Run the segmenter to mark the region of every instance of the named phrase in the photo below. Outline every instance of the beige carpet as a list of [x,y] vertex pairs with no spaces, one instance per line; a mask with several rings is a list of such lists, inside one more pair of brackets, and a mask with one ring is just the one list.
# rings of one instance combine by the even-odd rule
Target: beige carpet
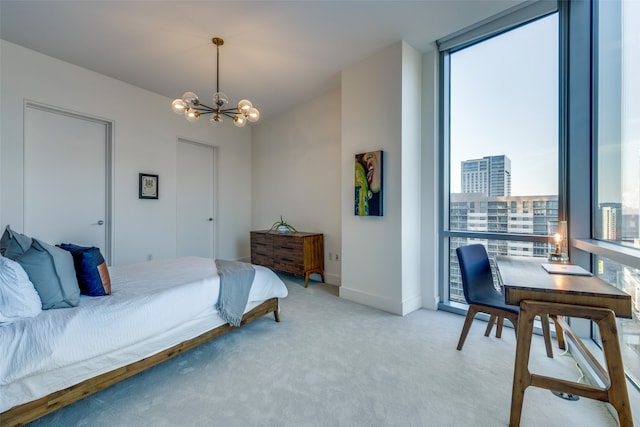
[[[307,290],[300,280],[285,276],[290,295],[281,302],[281,323],[276,323],[268,316],[35,422],[34,426],[416,426],[508,426],[515,343],[514,331],[506,328],[501,339],[483,336],[486,323],[475,321],[462,352],[455,349],[464,317],[442,312],[420,310],[402,318],[338,298],[333,287],[312,282]],[[615,426],[616,422],[603,403],[582,398],[574,402],[561,399],[545,390],[530,388],[526,391],[521,426]],[[571,357],[561,355],[554,341],[555,359],[547,359],[541,337],[535,336],[530,370],[573,380],[580,376]]]

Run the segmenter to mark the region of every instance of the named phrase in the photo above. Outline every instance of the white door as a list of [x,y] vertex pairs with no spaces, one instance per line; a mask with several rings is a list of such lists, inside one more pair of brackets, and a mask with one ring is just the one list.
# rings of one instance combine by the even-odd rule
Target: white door
[[214,147],[180,139],[177,144],[177,256],[198,256],[210,258],[214,258]]
[[108,262],[110,253],[107,243],[107,171],[108,123],[28,104],[25,109],[24,146],[24,233],[51,244],[68,243],[99,247]]

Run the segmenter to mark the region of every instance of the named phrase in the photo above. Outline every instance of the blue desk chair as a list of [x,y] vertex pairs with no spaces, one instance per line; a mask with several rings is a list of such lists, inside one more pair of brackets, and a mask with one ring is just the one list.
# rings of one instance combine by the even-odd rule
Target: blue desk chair
[[[487,313],[490,317],[484,336],[489,336],[497,319],[496,337],[501,338],[504,319],[507,318],[512,324],[517,335],[517,325],[520,307],[506,304],[503,294],[495,288],[488,256],[485,247],[479,243],[466,246],[458,247],[456,251],[460,267],[465,299],[469,306],[465,321],[458,344],[457,349],[461,351],[476,313]],[[548,315],[541,318],[547,356],[553,358]]]

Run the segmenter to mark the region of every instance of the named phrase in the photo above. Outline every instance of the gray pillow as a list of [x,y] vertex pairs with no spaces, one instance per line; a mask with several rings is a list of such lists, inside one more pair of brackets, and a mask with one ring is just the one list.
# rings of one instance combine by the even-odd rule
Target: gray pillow
[[12,230],[8,224],[0,240],[0,253],[6,257],[12,259],[14,259],[23,254],[31,247],[32,239],[26,235],[18,233]]
[[68,252],[59,248],[49,245],[34,238],[31,247],[22,255],[15,259],[26,272],[40,297],[42,304],[42,309],[64,308],[77,306],[79,302],[80,291],[76,276],[72,255]]

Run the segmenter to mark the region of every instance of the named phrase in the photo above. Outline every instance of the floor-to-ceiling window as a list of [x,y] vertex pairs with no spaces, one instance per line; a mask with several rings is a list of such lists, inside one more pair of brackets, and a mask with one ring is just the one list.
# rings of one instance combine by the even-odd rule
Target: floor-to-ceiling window
[[442,305],[453,306],[464,299],[455,249],[459,246],[474,243],[484,243],[491,258],[496,255],[547,257],[547,236],[550,228],[556,228],[561,207],[559,201],[559,155],[560,151],[559,124],[559,13],[547,5],[545,10],[520,8],[515,12],[468,30],[469,37],[459,35],[440,41],[442,71],[443,109],[443,168],[448,179],[442,194],[443,216],[442,220],[443,252],[449,254],[441,276],[449,278],[441,293]]
[[[595,86],[594,97],[594,121],[596,178],[594,187],[593,238],[631,249],[630,254],[634,253],[633,248],[640,248],[640,77],[640,1],[627,1],[594,2],[596,57],[594,63]],[[640,310],[640,269],[597,254],[594,258],[594,272],[603,279],[623,289],[631,295],[634,311],[634,319],[619,321],[624,362],[627,373],[638,383],[640,376],[640,322],[637,317]],[[635,255],[640,257],[640,249]]]
[[[488,252],[546,257],[545,237],[557,218],[570,220],[571,260],[591,269],[593,273],[630,294],[634,305],[634,319],[618,319],[625,369],[629,377],[640,384],[640,322],[637,317],[640,307],[640,77],[640,2],[633,0],[607,1],[583,0],[560,3],[560,12],[544,10],[545,2],[528,3],[516,11],[515,25],[509,27],[509,13],[444,39],[439,45],[441,52],[441,167],[445,174],[441,199],[441,248],[448,256],[441,266],[443,307],[454,307],[462,300],[454,249],[457,245],[480,241],[488,247]],[[511,118],[519,112],[541,128],[552,124],[534,108],[528,114],[519,104],[520,99],[529,97],[529,106],[548,91],[541,89],[534,95],[526,95],[526,91],[546,75],[548,62],[539,60],[518,74],[530,78],[509,91],[501,90],[511,83],[498,67],[508,64],[508,58],[495,59],[490,54],[491,44],[503,38],[505,43],[522,31],[532,31],[531,44],[521,41],[520,50],[512,54],[503,47],[503,55],[518,55],[525,51],[536,52],[536,44],[549,43],[550,31],[555,39],[555,47],[546,49],[560,59],[554,65],[558,78],[552,85],[556,93],[553,106],[541,108],[556,115],[556,139],[536,139],[534,143],[521,144],[526,138],[511,138],[509,143],[493,145],[514,130]],[[536,168],[548,160],[543,172],[526,174],[527,191],[517,174],[522,171],[517,160],[519,151],[524,147],[526,168]],[[470,95],[489,88],[495,76],[503,76],[499,88],[490,90],[479,103]],[[556,192],[547,191],[548,177],[556,177]],[[485,68],[496,64],[495,75],[484,76]],[[506,112],[493,108],[494,104],[503,104],[512,109]],[[487,53],[473,61],[473,54],[487,48]],[[543,35],[532,32],[549,24]],[[535,156],[540,152],[547,152],[545,160]],[[593,336],[598,342],[598,329],[593,327]],[[548,151],[554,142],[557,152]],[[483,120],[478,124],[472,122],[476,117]],[[470,130],[472,138],[464,136]],[[458,69],[463,65],[471,70]]]

